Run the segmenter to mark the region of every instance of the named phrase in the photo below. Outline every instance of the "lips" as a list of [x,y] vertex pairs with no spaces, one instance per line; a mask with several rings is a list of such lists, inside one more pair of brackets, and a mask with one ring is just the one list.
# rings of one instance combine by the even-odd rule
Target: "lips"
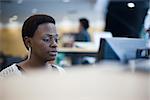
[[57,55],[57,51],[50,51],[49,54],[51,56],[56,56]]

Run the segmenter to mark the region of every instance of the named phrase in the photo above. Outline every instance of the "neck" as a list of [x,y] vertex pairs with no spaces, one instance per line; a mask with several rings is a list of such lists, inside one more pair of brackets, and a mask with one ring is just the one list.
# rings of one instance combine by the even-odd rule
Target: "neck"
[[87,31],[87,30],[83,28],[84,29],[80,30],[80,32]]
[[38,69],[47,67],[47,61],[44,61],[40,59],[37,59],[39,58],[33,55],[31,55],[30,59],[26,60],[23,65],[23,69]]

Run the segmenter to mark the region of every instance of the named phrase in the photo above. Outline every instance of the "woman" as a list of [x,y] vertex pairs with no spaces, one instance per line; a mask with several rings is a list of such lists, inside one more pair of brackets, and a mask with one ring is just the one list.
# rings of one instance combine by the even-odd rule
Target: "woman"
[[80,25],[79,23],[79,33],[75,35],[75,41],[82,42],[91,42],[91,38],[88,31],[87,31],[89,27],[89,23],[88,19],[84,18],[80,18],[79,21]]
[[[89,32],[88,33],[89,24],[89,20],[85,18],[80,18],[79,21],[80,25],[79,23],[79,33],[75,35],[75,41],[78,42],[91,42],[91,38]],[[83,60],[86,58],[79,56],[81,57],[77,56],[74,56],[71,58],[72,62],[73,65],[84,64],[88,64],[90,63],[86,60]]]
[[28,72],[29,70],[40,69],[48,68],[52,70],[52,69],[56,69],[59,71],[63,71],[63,69],[53,64],[54,61],[57,53],[57,49],[58,43],[57,45],[58,40],[58,36],[55,25],[55,20],[50,16],[42,14],[38,14],[30,17],[24,22],[22,29],[22,36],[25,46],[29,52],[28,54],[28,58],[26,60],[16,64],[16,63],[8,67],[0,72],[0,76],[17,75],[21,75],[23,71],[24,73]]

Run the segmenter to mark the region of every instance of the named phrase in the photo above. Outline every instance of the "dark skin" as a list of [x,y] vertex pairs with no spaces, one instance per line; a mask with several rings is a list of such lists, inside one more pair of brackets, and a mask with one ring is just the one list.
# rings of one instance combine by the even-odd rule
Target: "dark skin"
[[84,29],[81,23],[80,23],[78,28],[79,32],[79,33]]
[[24,39],[25,41],[25,45],[31,48],[31,53],[30,58],[22,62],[18,63],[18,65],[26,71],[26,70],[31,69],[29,70],[34,69],[40,69],[46,67],[47,67],[47,63],[49,62],[49,63],[53,64],[54,60],[55,62],[55,56],[56,58],[58,44],[57,41],[58,36],[55,25],[51,23],[43,23],[45,24],[40,24],[35,32],[34,36],[31,38],[29,37],[25,37]]

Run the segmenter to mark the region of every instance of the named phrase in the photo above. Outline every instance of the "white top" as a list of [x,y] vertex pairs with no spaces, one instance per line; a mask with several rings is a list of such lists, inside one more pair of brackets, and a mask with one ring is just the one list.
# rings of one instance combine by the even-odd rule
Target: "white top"
[[[20,70],[16,64],[15,62],[14,64],[13,64],[10,66],[6,68],[0,72],[0,78],[3,77],[11,76],[14,75],[21,76],[22,75],[22,71]],[[55,70],[58,70],[60,72],[64,72],[64,69],[56,65],[52,64],[53,65],[49,65],[52,67],[57,69]]]

